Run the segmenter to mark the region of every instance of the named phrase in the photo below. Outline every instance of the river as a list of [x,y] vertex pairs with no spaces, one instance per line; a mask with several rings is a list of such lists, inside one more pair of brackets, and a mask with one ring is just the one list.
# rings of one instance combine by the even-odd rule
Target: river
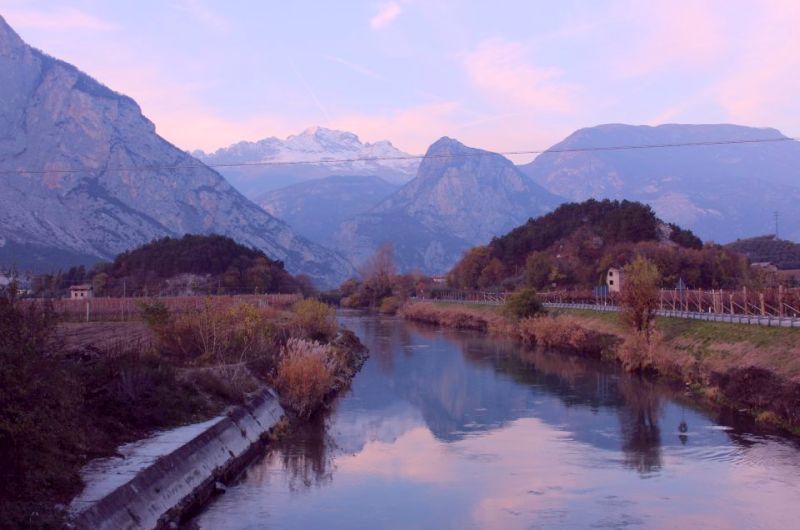
[[678,389],[621,373],[613,367],[562,354],[525,350],[514,344],[469,332],[442,330],[390,318],[350,314],[342,317],[342,323],[357,333],[372,354],[348,392],[335,402],[330,412],[268,450],[226,493],[216,498],[194,522],[204,529],[391,528],[792,528],[800,522],[800,446],[795,440],[760,431],[749,419],[732,412],[712,413],[697,406]]

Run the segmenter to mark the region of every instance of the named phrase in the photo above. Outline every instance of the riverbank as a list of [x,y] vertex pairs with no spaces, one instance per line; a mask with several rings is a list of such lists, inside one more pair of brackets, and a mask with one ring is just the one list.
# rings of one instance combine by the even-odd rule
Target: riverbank
[[[267,388],[279,388],[280,402],[289,417],[301,423],[348,385],[364,361],[365,349],[351,332],[339,328],[333,308],[309,299],[284,308],[237,304],[211,297],[199,301],[195,310],[174,314],[157,301],[141,305],[138,322],[63,323],[48,304],[20,304],[13,291],[0,291],[0,453],[5,478],[0,484],[0,528],[62,528],[67,517],[66,507],[82,488],[81,470],[90,461],[115,455],[119,447],[171,428],[202,422],[248,404]],[[314,375],[315,387],[305,384],[311,379]]]
[[426,302],[406,305],[401,312],[405,319],[459,329],[470,329],[517,339],[527,343],[618,362],[631,371],[639,370],[662,377],[679,380],[688,385],[709,405],[731,407],[750,413],[762,423],[769,424],[800,434],[800,331],[792,329],[761,327],[668,318],[657,318],[654,338],[649,345],[637,340],[621,322],[617,314],[588,311],[557,310],[547,316],[516,321],[504,315],[500,307]]

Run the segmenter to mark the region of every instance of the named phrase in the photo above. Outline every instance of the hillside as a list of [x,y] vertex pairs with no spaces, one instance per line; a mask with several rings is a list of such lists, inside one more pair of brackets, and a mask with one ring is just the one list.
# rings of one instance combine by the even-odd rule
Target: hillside
[[[334,176],[377,176],[397,185],[407,182],[413,177],[419,164],[418,160],[397,149],[388,140],[365,144],[353,133],[313,126],[299,134],[290,136],[284,140],[272,137],[253,142],[243,141],[210,153],[195,151],[193,155],[208,164],[250,164],[245,166],[224,167],[219,170],[233,185],[248,197],[256,198],[269,191],[311,180]],[[332,162],[336,160],[348,160],[345,162]]]
[[99,263],[94,268],[74,267],[63,273],[41,275],[33,282],[36,295],[63,296],[69,286],[79,283],[92,283],[97,296],[143,296],[159,294],[238,293],[293,293],[308,287],[285,271],[283,262],[271,260],[262,251],[244,246],[227,237],[218,235],[186,235],[181,238],[162,238],[123,253],[109,263]]
[[674,285],[681,276],[690,287],[725,287],[748,274],[747,259],[731,250],[715,245],[705,245],[690,231],[662,222],[649,206],[632,201],[590,200],[580,203],[563,204],[551,213],[529,221],[484,246],[475,247],[465,254],[448,275],[448,282],[455,287],[469,289],[513,286],[523,284],[539,289],[574,286],[589,287],[602,283],[604,272],[611,266],[622,266],[641,253],[656,262],[664,277],[665,285]]
[[[789,139],[776,130],[730,125],[692,125],[672,124],[653,127],[609,124],[579,130],[521,169],[535,181],[550,191],[576,201],[592,198],[626,199],[649,203],[661,218],[691,229],[704,239],[725,242],[755,234],[763,234],[771,229],[773,211],[779,211],[787,226],[787,237],[800,240],[800,213],[795,206],[800,200],[800,184],[797,180],[797,169],[800,165],[800,143]],[[728,142],[732,141],[741,143],[641,149],[596,150],[603,147],[656,145],[703,142]],[[571,152],[554,151],[586,148],[595,150]],[[751,142],[755,140],[778,140],[769,142]]]
[[373,208],[342,223],[336,237],[338,248],[355,263],[360,263],[386,240],[394,244],[396,257],[401,270],[419,269],[429,273],[445,272],[465,249],[502,233],[531,217],[547,212],[563,201],[534,183],[523,174],[507,159],[495,153],[467,147],[455,140],[444,137],[430,146],[413,180]]
[[775,265],[780,269],[800,269],[800,244],[785,240],[779,239],[771,235],[752,238],[737,240],[726,247],[745,255],[754,263],[759,262],[769,262]]
[[52,270],[70,263],[84,263],[111,258],[128,249],[160,237],[187,234],[220,233],[265,252],[270,258],[283,261],[290,271],[307,273],[321,284],[333,285],[352,274],[353,268],[342,257],[297,235],[284,223],[271,216],[232,188],[220,175],[160,137],[134,100],[111,90],[74,67],[30,47],[0,18],[0,185],[0,259],[12,262],[22,269]]
[[347,218],[366,212],[396,190],[397,186],[375,176],[332,176],[327,178],[308,181],[271,191],[257,198],[256,202],[270,214],[285,221],[301,235],[311,240],[324,245],[329,244],[339,224]]

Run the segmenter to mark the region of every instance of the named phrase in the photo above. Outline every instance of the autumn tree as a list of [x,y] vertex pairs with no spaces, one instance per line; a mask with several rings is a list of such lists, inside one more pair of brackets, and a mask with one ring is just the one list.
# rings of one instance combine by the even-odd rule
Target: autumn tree
[[363,286],[365,293],[370,305],[377,305],[381,299],[392,294],[392,281],[396,273],[396,269],[394,257],[394,249],[391,243],[386,242],[380,245],[376,252],[362,264],[360,271],[363,281]]
[[623,310],[622,316],[630,326],[637,332],[642,333],[649,340],[653,323],[659,303],[659,292],[661,277],[658,267],[652,262],[643,256],[637,256],[632,262],[625,266],[622,280],[621,303]]

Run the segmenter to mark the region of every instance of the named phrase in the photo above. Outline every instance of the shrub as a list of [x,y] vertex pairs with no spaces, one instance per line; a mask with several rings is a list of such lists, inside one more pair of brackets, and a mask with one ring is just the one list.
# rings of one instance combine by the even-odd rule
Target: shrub
[[400,308],[402,304],[401,300],[397,297],[393,296],[389,296],[382,300],[379,309],[380,313],[389,315],[393,315],[397,313]]
[[143,320],[152,328],[167,325],[170,320],[170,312],[166,305],[159,301],[155,301],[151,303],[140,303],[140,312]]
[[332,347],[304,339],[293,338],[288,340],[282,351],[275,380],[275,385],[279,392],[283,402],[299,416],[303,418],[309,417],[322,403],[325,397],[332,389],[337,371],[337,365],[336,354]]
[[0,528],[24,528],[44,526],[61,527],[58,521],[60,513],[51,507],[52,499],[65,500],[81,484],[78,472],[84,438],[79,414],[82,404],[82,387],[63,362],[51,356],[55,318],[48,306],[34,304],[24,307],[17,303],[15,286],[0,288],[0,468],[2,475],[0,482]]
[[168,320],[167,324],[151,326],[156,335],[158,350],[165,355],[176,358],[179,362],[200,365],[240,364],[260,356],[269,355],[275,348],[275,325],[273,321],[275,310],[268,308],[260,308],[250,304],[229,305],[208,300],[201,309],[180,314]]
[[311,299],[306,299],[298,302],[293,306],[292,326],[298,336],[312,340],[326,342],[332,339],[336,334],[338,330],[338,326],[336,319],[335,310],[331,307],[321,302]]
[[544,312],[545,311],[536,291],[531,288],[522,288],[511,295],[506,302],[505,309],[506,313],[515,318],[520,319],[533,316]]

